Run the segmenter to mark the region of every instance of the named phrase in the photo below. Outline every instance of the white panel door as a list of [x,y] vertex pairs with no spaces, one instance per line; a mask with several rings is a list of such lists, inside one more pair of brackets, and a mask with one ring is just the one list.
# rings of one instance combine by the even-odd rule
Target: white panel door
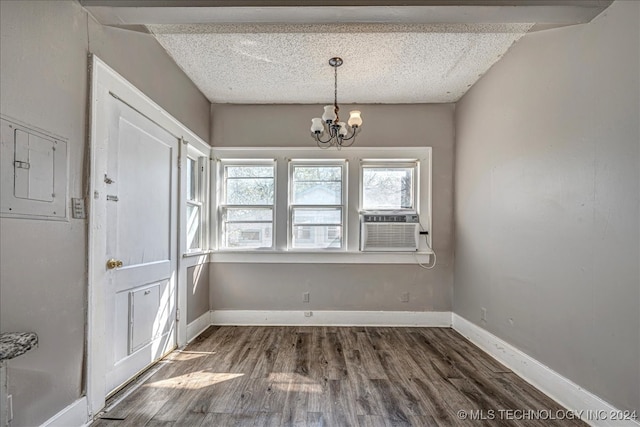
[[108,122],[107,165],[104,178],[106,193],[99,196],[106,198],[105,305],[106,395],[114,391],[176,346],[176,299],[177,207],[176,203],[178,139],[149,119],[116,98],[110,96],[107,105]]

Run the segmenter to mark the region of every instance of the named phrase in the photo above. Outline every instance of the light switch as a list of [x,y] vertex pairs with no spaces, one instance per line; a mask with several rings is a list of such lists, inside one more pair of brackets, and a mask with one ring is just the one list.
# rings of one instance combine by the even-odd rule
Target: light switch
[[78,219],[84,219],[86,218],[85,207],[84,199],[82,198],[72,198],[72,217]]

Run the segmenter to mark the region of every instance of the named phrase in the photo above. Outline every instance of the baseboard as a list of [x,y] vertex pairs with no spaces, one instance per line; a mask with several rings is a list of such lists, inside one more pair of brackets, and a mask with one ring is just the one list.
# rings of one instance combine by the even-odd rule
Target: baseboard
[[90,422],[88,414],[88,403],[85,395],[71,404],[43,423],[40,427],[59,427],[82,426],[88,426]]
[[605,401],[564,377],[520,350],[482,328],[453,313],[452,318],[453,328],[491,356],[505,365],[518,375],[569,410],[580,416],[582,420],[593,426],[604,427],[640,426],[640,423],[632,421],[617,421],[610,418],[625,412],[617,409]]
[[252,325],[275,326],[382,326],[451,327],[451,312],[420,312],[398,311],[330,311],[326,310],[312,311],[271,311],[249,310],[211,310],[211,325]]
[[193,321],[187,325],[187,343],[191,342],[194,339],[198,336],[207,328],[211,325],[211,311],[207,311]]

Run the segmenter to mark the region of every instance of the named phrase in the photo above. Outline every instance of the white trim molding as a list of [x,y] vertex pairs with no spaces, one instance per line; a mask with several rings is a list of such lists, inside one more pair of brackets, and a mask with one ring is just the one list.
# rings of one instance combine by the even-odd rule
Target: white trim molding
[[189,343],[207,329],[211,324],[211,311],[207,311],[190,323],[187,324],[187,343]]
[[624,414],[624,411],[619,410],[595,395],[576,384],[505,341],[453,312],[452,317],[452,324],[454,329],[481,349],[509,368],[515,373],[526,381],[569,410],[579,415],[581,419],[590,425],[601,427],[638,427],[640,423],[631,420],[621,421],[610,419],[615,415]]
[[89,425],[91,421],[88,414],[88,402],[86,396],[83,396],[50,418],[41,425],[41,427],[58,427],[81,426],[85,426]]
[[[86,342],[86,387],[89,417],[93,416],[105,407],[106,399],[106,342],[105,315],[106,305],[104,295],[106,283],[104,260],[104,250],[106,243],[106,236],[104,198],[96,199],[94,195],[104,186],[102,172],[106,164],[105,139],[108,132],[105,110],[107,100],[115,97],[152,121],[174,136],[176,146],[179,140],[185,141],[205,154],[209,153],[210,147],[200,138],[96,56],[91,56],[91,82],[89,112],[89,177],[88,242],[88,300]],[[171,257],[172,280],[177,280],[176,298],[175,302],[180,313],[187,313],[186,266],[201,257],[193,258],[187,263],[179,251],[178,242],[183,238],[178,234],[185,229],[177,227],[183,218],[177,204],[172,206],[172,226],[177,228],[176,235],[172,237]],[[184,144],[180,144],[180,148],[172,147],[172,173],[175,178],[171,188],[176,202],[182,197],[177,184],[183,185],[183,181],[178,175],[178,155]],[[178,321],[176,325],[176,344],[182,347],[186,342],[186,322]]]
[[383,311],[340,311],[320,310],[298,311],[272,311],[250,310],[211,310],[211,325],[252,325],[275,326],[380,326],[415,327],[451,327],[451,312],[447,311],[441,312]]

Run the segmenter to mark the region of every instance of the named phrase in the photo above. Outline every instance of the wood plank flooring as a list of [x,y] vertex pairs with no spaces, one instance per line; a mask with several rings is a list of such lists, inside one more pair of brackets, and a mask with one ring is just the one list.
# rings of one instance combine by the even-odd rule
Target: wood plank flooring
[[324,327],[223,327],[210,328],[182,351],[174,352],[161,362],[162,366],[139,387],[91,425],[97,427],[156,426],[459,426],[587,426],[578,420],[558,420],[564,409],[480,350],[450,328]]

